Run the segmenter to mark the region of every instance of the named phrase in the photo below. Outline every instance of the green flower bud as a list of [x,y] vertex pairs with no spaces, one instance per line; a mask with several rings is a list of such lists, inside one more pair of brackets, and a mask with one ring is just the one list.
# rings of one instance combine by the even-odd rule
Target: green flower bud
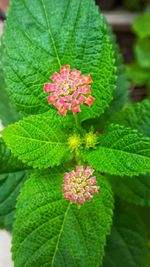
[[92,148],[94,148],[98,142],[97,138],[97,134],[96,134],[91,131],[88,133],[87,132],[84,139],[85,141],[85,145],[87,149]]
[[71,136],[68,138],[68,144],[71,152],[75,151],[75,150],[79,149],[82,144],[82,139],[81,141],[80,135],[75,134]]

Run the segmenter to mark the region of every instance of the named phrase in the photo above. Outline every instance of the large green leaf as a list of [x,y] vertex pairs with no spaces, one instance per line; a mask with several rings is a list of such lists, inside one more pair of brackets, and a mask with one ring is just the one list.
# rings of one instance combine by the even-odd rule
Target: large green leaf
[[144,135],[148,137],[150,137],[150,100],[147,99],[139,103],[133,104],[131,104],[127,106],[113,118],[113,122],[121,124],[125,126],[130,127],[136,129]]
[[113,176],[109,178],[111,184],[114,192],[122,199],[130,203],[143,206],[150,206],[150,175],[147,174],[147,175],[131,177],[117,177]]
[[148,250],[145,230],[143,224],[139,218],[132,213],[127,211],[120,207],[115,213],[114,222],[111,234],[108,240],[105,252],[105,256],[103,264],[103,267],[148,267]]
[[101,191],[99,195],[95,196],[91,202],[87,202],[79,209],[75,204],[71,204],[62,197],[61,185],[63,173],[50,172],[42,176],[40,173],[32,175],[23,188],[19,197],[17,205],[17,210],[16,219],[13,232],[13,257],[16,267],[40,267],[42,266],[47,267],[51,266],[62,267],[77,267],[98,266],[102,261],[104,253],[104,247],[106,239],[106,235],[110,230],[110,226],[112,219],[113,200],[111,190],[104,177],[98,177],[98,181],[101,187]]
[[[150,204],[150,176],[148,175],[136,177],[110,177],[110,181],[112,185],[113,189],[114,192],[121,198],[131,203],[138,204],[136,205],[149,206]],[[140,132],[144,134],[146,136],[150,137],[150,100],[145,100],[143,101],[135,104],[131,104],[124,109],[115,117],[114,121],[123,125],[136,129]]]
[[15,212],[16,199],[23,184],[29,174],[30,171],[24,165],[11,155],[11,153],[7,148],[1,138],[0,141],[0,228],[6,228],[7,230],[11,230],[12,228],[12,224],[14,220]]
[[12,0],[8,15],[7,22],[5,26],[4,42],[5,46],[5,71],[8,89],[19,110],[25,113],[32,114],[42,113],[52,108],[48,104],[43,88],[44,83],[49,81],[49,77],[55,71],[59,71],[60,65],[70,64],[72,68],[80,69],[85,74],[90,74],[93,80],[92,94],[96,99],[90,110],[86,105],[81,109],[85,112],[81,113],[82,120],[87,118],[99,116],[109,104],[112,99],[113,90],[115,89],[115,75],[114,58],[109,36],[107,32],[107,26],[103,16],[99,14],[98,8],[95,5],[94,0],[54,0],[38,0],[34,1],[26,0]]
[[139,175],[140,174],[150,172],[150,139],[142,136],[135,130],[118,125],[111,124],[107,129],[100,139],[98,148],[93,150],[83,152],[83,156],[86,161],[97,170],[106,173],[122,176],[126,175],[127,176]]
[[47,168],[51,166],[58,165],[64,160],[66,161],[71,159],[71,152],[70,154],[67,142],[67,138],[69,129],[65,131],[63,124],[63,120],[61,121],[59,115],[51,116],[48,114],[38,115],[30,116],[16,123],[9,126],[3,130],[2,134],[5,141],[7,145],[11,150],[14,154],[16,156],[24,162],[31,166],[35,168]]

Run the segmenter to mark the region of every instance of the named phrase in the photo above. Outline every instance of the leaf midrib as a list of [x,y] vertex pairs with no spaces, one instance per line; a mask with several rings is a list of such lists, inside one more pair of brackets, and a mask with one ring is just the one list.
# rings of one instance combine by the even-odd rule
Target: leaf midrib
[[55,144],[65,145],[68,143],[66,142],[55,142],[43,140],[26,137],[22,137],[17,135],[12,135],[11,134],[12,140],[14,136],[15,137],[19,139],[23,139],[32,141],[36,142],[40,143],[38,142],[42,143]]
[[[99,150],[102,148],[105,148],[103,149],[114,151],[112,152],[116,151],[121,153],[121,152],[131,155],[136,155],[140,157],[146,158],[150,160],[150,158],[143,155],[131,152],[123,151],[125,150],[114,149],[102,146],[101,147],[100,145]],[[146,150],[146,149],[145,148],[145,150]],[[92,152],[93,152],[93,151],[92,150]]]
[[63,232],[65,221],[71,205],[71,203],[70,201],[67,207],[66,211],[64,215],[64,217],[61,228],[59,233],[58,238],[56,245],[56,246],[52,260],[51,265],[53,267],[54,267],[55,259],[59,244],[60,239]]
[[50,24],[48,18],[47,11],[46,13],[46,8],[44,2],[44,0],[41,0],[41,1],[43,8],[47,24],[48,28],[48,32],[50,37],[50,39],[52,42],[53,46],[56,56],[59,66],[61,66],[61,64],[57,49],[55,43],[51,29]]

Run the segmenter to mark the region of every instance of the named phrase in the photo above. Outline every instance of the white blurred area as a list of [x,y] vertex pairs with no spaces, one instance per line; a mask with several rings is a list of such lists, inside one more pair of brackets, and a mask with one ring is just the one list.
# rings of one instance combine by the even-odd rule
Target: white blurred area
[[[0,230],[0,267],[12,267],[14,266],[11,259],[11,235],[7,232],[4,230]],[[4,128],[1,122],[1,119],[0,122],[0,131]]]
[[2,131],[4,127],[0,119],[0,131]]
[[14,266],[11,259],[11,235],[7,232],[4,230],[0,230],[0,267],[12,267]]

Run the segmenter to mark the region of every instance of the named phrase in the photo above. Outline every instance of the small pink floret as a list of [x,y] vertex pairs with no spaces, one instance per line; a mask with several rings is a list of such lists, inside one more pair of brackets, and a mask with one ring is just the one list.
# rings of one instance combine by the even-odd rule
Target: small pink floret
[[54,82],[52,83],[45,83],[44,86],[44,93],[51,92],[49,96],[48,97],[48,103],[53,105],[58,109],[58,113],[65,116],[66,115],[68,111],[72,111],[74,115],[79,112],[81,112],[80,106],[81,104],[85,104],[89,106],[90,107],[95,100],[96,99],[92,97],[91,92],[91,85],[88,85],[93,82],[90,75],[81,75],[81,71],[74,69],[70,72],[70,65],[65,65],[67,66],[61,66],[60,69],[60,74],[56,72],[49,78]]
[[58,114],[60,114],[66,116],[67,112],[67,111],[64,107],[60,107],[58,110]]
[[71,108],[73,109],[71,109],[74,115],[79,112],[81,111],[80,108],[80,106],[78,105],[73,107]]
[[69,172],[65,173],[64,178],[64,182],[62,185],[62,190],[64,193],[64,198],[74,203],[82,205],[86,200],[89,201],[90,201],[93,199],[93,195],[96,194],[100,193],[99,192],[100,187],[97,185],[97,181],[95,176],[93,176],[91,178],[92,173],[93,175],[94,169],[91,169],[88,165],[86,169],[85,170],[83,166],[77,166],[76,169],[76,171],[73,170]]
[[89,192],[88,192],[84,194],[85,199],[89,201],[91,201],[93,197]]
[[55,90],[55,85],[50,83],[46,84],[44,84],[44,92],[47,92]]
[[60,80],[60,73],[59,75],[56,71],[53,76],[50,77],[50,78],[54,83]]
[[52,94],[48,96],[48,103],[50,104],[54,103],[55,99],[56,101],[56,97],[57,96],[53,95],[53,92]]
[[86,100],[85,99],[85,104],[86,104],[90,107],[95,100],[95,98],[93,98],[90,94]]
[[93,177],[91,178],[90,178],[87,182],[89,186],[92,185],[93,185],[97,183],[96,178],[97,177]]
[[76,166],[76,171],[79,172],[83,172],[84,170],[83,166]]

